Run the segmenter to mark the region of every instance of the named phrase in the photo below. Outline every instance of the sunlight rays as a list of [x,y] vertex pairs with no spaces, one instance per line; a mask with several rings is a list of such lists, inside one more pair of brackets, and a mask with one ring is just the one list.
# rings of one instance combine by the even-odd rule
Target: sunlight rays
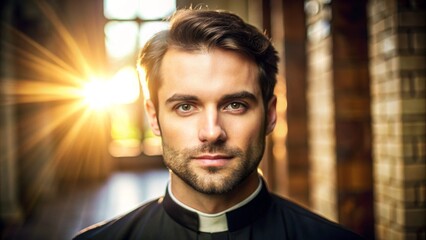
[[[2,38],[2,49],[8,49],[1,53],[3,60],[15,69],[2,69],[0,108],[5,105],[13,106],[17,115],[17,157],[22,158],[21,173],[31,173],[26,179],[30,179],[32,175],[37,176],[33,182],[29,180],[30,202],[35,201],[42,190],[36,186],[45,186],[39,183],[53,177],[67,181],[72,181],[84,178],[96,178],[105,174],[109,167],[108,144],[110,140],[108,109],[101,110],[90,108],[86,101],[85,86],[96,75],[95,66],[101,64],[93,59],[92,52],[103,52],[105,47],[101,44],[92,44],[89,54],[83,51],[77,39],[85,37],[71,34],[67,29],[53,9],[44,1],[36,1],[36,5],[52,27],[53,32],[47,36],[47,42],[55,40],[56,45],[49,44],[45,46],[10,26],[3,26],[7,31],[8,37]],[[92,94],[97,94],[103,90],[94,88]],[[109,96],[105,96],[101,101],[105,101]]]
[[[53,61],[58,70],[62,69],[66,72],[70,72],[73,70],[70,65],[69,65],[60,58],[38,43],[32,39],[21,32],[6,24],[2,23],[5,28],[9,31],[11,35],[15,37],[15,40],[20,41],[28,45],[24,46],[29,49],[27,50],[22,49],[16,46],[16,42],[12,43],[2,43],[7,45],[6,47],[14,48],[15,54],[20,54],[21,57],[29,56],[33,55],[35,60],[45,62],[44,57],[48,60]],[[32,50],[37,51],[38,55],[33,54]],[[30,49],[30,47],[33,48],[34,49]]]
[[11,79],[13,80],[8,80],[4,86],[9,89],[13,88],[15,102],[13,104],[24,103],[49,102],[55,101],[77,99],[83,97],[82,90],[77,88],[55,83],[37,81],[33,80]]
[[38,1],[39,6],[42,11],[50,21],[54,28],[58,33],[66,47],[64,50],[68,50],[70,58],[68,59],[74,60],[75,65],[82,67],[84,75],[88,75],[92,74],[91,68],[87,58],[85,57],[75,39],[63,24],[57,15],[53,10],[46,2],[42,1]]
[[[86,109],[67,130],[67,134],[63,138],[56,147],[55,158],[54,164],[60,172],[61,177],[68,181],[74,181],[80,178],[87,179],[93,178],[92,176],[100,177],[105,175],[102,162],[109,160],[104,158],[105,149],[101,149],[108,143],[109,138],[105,131],[98,131],[98,129],[105,129],[106,124],[102,117],[91,111]],[[84,167],[86,166],[98,166],[96,167]],[[67,159],[67,161],[63,161],[63,159]],[[74,171],[67,171],[70,169]]]
[[[26,152],[29,151],[37,145],[40,141],[42,139],[50,135],[56,131],[60,130],[65,127],[63,125],[66,121],[79,112],[83,109],[83,104],[77,104],[73,103],[71,104],[62,104],[58,106],[50,107],[44,111],[43,110],[31,115],[31,118],[21,120],[20,124],[25,127],[30,125],[35,122],[42,122],[41,118],[49,117],[50,121],[46,124],[37,129],[37,131],[30,136],[28,136],[24,139],[22,139],[22,145],[20,151]],[[52,118],[51,116],[58,116],[56,118]],[[45,116],[49,114],[50,116]]]

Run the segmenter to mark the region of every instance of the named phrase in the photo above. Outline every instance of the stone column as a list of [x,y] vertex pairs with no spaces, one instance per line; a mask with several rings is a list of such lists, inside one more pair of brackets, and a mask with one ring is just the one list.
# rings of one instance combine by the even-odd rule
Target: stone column
[[307,45],[307,67],[308,71],[307,80],[307,102],[308,106],[309,148],[311,192],[311,207],[315,210],[331,220],[338,221],[338,201],[336,191],[337,191],[336,160],[335,150],[336,146],[335,131],[335,119],[333,79],[333,65],[331,27],[331,7],[322,3],[314,1],[306,2],[308,40]]
[[285,82],[287,102],[286,114],[285,116],[287,123],[288,133],[286,142],[288,169],[288,193],[291,198],[304,205],[309,206],[309,171],[308,148],[307,102],[306,97],[306,27],[303,1],[295,0],[284,0],[281,9],[283,13],[284,21],[283,52],[280,57],[283,65],[283,71]]
[[373,146],[374,152],[374,172],[376,232],[377,239],[426,239],[426,173],[425,144],[426,102],[425,98],[426,66],[426,10],[426,5],[424,1],[371,0],[368,6],[369,18],[371,87],[373,130],[374,136]]
[[[13,67],[11,59],[5,56],[11,56],[11,49],[0,45],[0,70],[1,74],[0,79],[0,194],[0,222],[4,222],[7,224],[21,222],[23,218],[18,196],[19,194],[18,189],[16,145],[16,139],[14,109],[12,93],[13,89],[11,84],[13,77]],[[10,21],[12,17],[12,6],[3,2],[0,5],[1,20]],[[1,37],[1,41],[10,41],[11,35],[3,28],[7,27],[2,23],[0,26]]]
[[373,221],[372,186],[371,128],[368,63],[366,1],[306,1],[308,43],[307,47],[308,69],[307,85],[309,140],[311,172],[311,202],[314,209],[327,217],[344,225],[370,239],[374,236]]

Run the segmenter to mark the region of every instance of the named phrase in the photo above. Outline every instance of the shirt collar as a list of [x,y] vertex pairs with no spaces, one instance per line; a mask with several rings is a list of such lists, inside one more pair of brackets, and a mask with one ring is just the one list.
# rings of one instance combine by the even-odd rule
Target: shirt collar
[[213,232],[234,231],[249,224],[257,218],[269,205],[269,194],[262,178],[261,177],[257,189],[248,197],[239,203],[224,211],[214,214],[207,214],[196,210],[184,204],[174,197],[169,183],[168,189],[164,198],[163,205],[167,213],[177,222],[197,232]]

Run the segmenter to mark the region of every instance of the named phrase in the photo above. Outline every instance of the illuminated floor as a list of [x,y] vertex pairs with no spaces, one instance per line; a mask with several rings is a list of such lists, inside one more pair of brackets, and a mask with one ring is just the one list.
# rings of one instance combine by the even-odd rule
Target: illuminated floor
[[108,219],[130,210],[138,206],[142,203],[155,198],[164,194],[168,178],[168,171],[162,170],[151,170],[143,172],[120,172],[113,174],[104,184],[91,184],[72,189],[65,190],[58,197],[51,201],[44,203],[34,215],[26,222],[22,228],[18,229],[13,233],[8,234],[1,240],[24,239],[35,239],[52,240],[71,239],[80,229],[103,220]]

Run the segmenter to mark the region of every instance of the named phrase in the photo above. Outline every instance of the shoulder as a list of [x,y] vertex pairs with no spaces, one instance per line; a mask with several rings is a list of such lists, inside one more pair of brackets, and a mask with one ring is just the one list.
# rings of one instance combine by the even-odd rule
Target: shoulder
[[294,236],[294,239],[338,239],[355,240],[362,239],[362,237],[340,225],[314,213],[311,211],[291,201],[272,194],[273,208],[281,213],[283,218],[285,219],[286,228],[291,236]]
[[95,239],[124,239],[129,233],[133,231],[135,226],[142,226],[157,215],[161,214],[162,204],[161,206],[162,197],[144,204],[135,209],[134,210],[116,218],[90,226],[82,230],[73,238],[74,240]]

